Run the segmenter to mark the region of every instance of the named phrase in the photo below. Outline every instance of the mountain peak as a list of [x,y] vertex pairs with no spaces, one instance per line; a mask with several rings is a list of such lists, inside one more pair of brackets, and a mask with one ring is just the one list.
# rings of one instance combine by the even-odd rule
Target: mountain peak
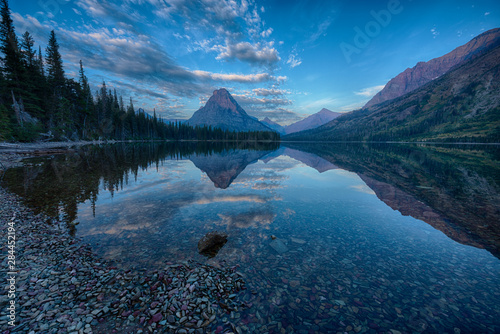
[[330,114],[335,113],[330,110],[325,108],[324,108],[323,108],[317,113],[320,114]]
[[246,113],[246,112],[224,87],[220,89],[215,90],[212,95],[204,106],[194,113],[188,121],[191,126],[204,125],[220,128],[224,130],[239,131],[271,131],[271,129]]
[[496,28],[485,32],[477,36],[467,43],[440,57],[432,59],[426,62],[419,62],[413,67],[407,69],[389,81],[382,90],[375,95],[363,108],[367,108],[404,95],[443,75],[457,66],[492,49],[500,44],[500,28]]
[[327,123],[341,115],[341,113],[333,112],[325,108],[323,108],[318,112],[309,116],[308,117],[290,125],[285,128],[286,134],[290,134],[296,132],[312,129],[318,127]]

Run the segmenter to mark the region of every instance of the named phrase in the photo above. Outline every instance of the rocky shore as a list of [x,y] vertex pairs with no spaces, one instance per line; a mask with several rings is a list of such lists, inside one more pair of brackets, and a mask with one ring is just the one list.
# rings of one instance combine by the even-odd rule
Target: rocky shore
[[0,172],[12,167],[18,166],[21,160],[27,158],[35,156],[57,154],[68,153],[74,148],[87,145],[94,144],[116,143],[116,141],[102,141],[78,141],[56,142],[45,142],[23,143],[10,143],[0,142]]
[[[0,297],[1,312],[0,333],[199,333],[237,333],[246,332],[248,328],[241,328],[232,323],[231,319],[238,318],[238,312],[248,306],[239,301],[239,291],[245,290],[245,283],[235,267],[229,268],[222,264],[218,267],[190,262],[176,264],[167,262],[163,268],[150,272],[139,272],[113,267],[95,255],[89,246],[70,236],[64,224],[41,214],[36,215],[22,204],[18,197],[0,188],[0,218],[3,235],[1,240],[2,272],[14,271],[15,283],[14,288],[4,279]],[[11,235],[15,235],[15,247],[8,246],[7,230],[11,226]],[[11,264],[8,254],[15,255],[15,268],[8,268]],[[10,313],[8,309],[11,300],[15,300],[15,310]],[[15,315],[14,327],[12,321],[8,314]]]

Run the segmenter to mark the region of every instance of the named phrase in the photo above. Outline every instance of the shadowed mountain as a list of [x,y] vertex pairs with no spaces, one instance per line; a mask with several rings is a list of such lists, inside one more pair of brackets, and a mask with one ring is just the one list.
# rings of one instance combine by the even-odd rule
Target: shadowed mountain
[[271,120],[267,117],[265,117],[261,122],[273,130],[281,134],[285,134],[285,127]]
[[486,249],[500,259],[500,180],[500,148],[493,146],[433,146],[365,144],[329,144],[303,145],[287,144],[294,148],[315,154],[343,169],[357,173],[382,201],[395,210],[423,221],[446,234],[450,238],[460,243]]
[[496,28],[488,31],[476,37],[466,44],[459,47],[441,57],[432,59],[426,62],[419,62],[412,68],[407,69],[388,82],[385,87],[370,100],[363,108],[367,108],[386,101],[391,100],[404,95],[443,75],[454,67],[483,53],[491,49],[500,44],[500,28]]
[[312,115],[311,115],[304,119],[294,123],[284,128],[286,134],[288,134],[306,130],[313,129],[325,124],[338,117],[343,114],[341,113],[333,112],[325,108],[322,109],[322,110]]
[[500,45],[460,65],[439,78],[410,93],[391,101],[346,114],[316,129],[288,135],[283,139],[290,140],[349,141],[397,141],[406,140],[410,141],[459,142],[500,142]]
[[273,150],[265,151],[234,150],[211,154],[213,155],[194,155],[189,158],[197,168],[206,173],[207,175],[217,188],[224,189],[228,188],[240,173],[245,169],[247,165],[254,163],[264,156],[272,152]]
[[248,115],[244,109],[238,104],[227,90],[222,88],[214,91],[213,94],[204,106],[194,113],[192,117],[186,122],[190,125],[195,126],[210,126],[213,128],[221,128],[222,130],[226,130],[239,132],[256,131],[274,131],[260,122],[255,118]]

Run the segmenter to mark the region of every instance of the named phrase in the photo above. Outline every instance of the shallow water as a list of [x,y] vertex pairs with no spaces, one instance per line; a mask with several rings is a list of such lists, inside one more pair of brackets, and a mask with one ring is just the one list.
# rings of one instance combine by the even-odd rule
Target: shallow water
[[[28,204],[67,221],[69,227],[101,256],[124,268],[149,269],[161,268],[166,263],[192,259],[213,264],[223,261],[238,268],[249,286],[242,299],[251,306],[243,312],[228,314],[226,319],[252,332],[386,332],[391,329],[403,332],[500,332],[500,298],[499,221],[500,185],[499,148],[413,146],[321,145],[302,147],[202,147],[191,145],[179,147],[174,145],[119,145],[85,148],[70,155],[31,159],[21,168],[9,170],[3,184],[26,199]],[[229,236],[228,242],[212,260],[197,253],[197,243],[206,233],[214,230],[225,231]]]

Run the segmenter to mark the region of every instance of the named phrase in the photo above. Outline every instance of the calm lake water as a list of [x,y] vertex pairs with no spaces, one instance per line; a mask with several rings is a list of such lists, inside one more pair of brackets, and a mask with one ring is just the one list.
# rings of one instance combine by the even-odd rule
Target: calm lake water
[[[252,332],[347,332],[376,332],[483,333],[500,333],[500,146],[371,145],[361,144],[231,146],[227,145],[165,144],[116,144],[99,147],[83,147],[74,153],[27,160],[24,167],[9,170],[1,184],[23,197],[28,205],[66,221],[75,236],[90,244],[99,255],[121,267],[138,270],[162,268],[165,264],[193,259],[201,263],[237,265],[248,286],[243,297],[252,307],[233,315],[233,321],[245,326]],[[216,230],[229,234],[227,243],[212,260],[197,253],[197,243],[207,233]]]

